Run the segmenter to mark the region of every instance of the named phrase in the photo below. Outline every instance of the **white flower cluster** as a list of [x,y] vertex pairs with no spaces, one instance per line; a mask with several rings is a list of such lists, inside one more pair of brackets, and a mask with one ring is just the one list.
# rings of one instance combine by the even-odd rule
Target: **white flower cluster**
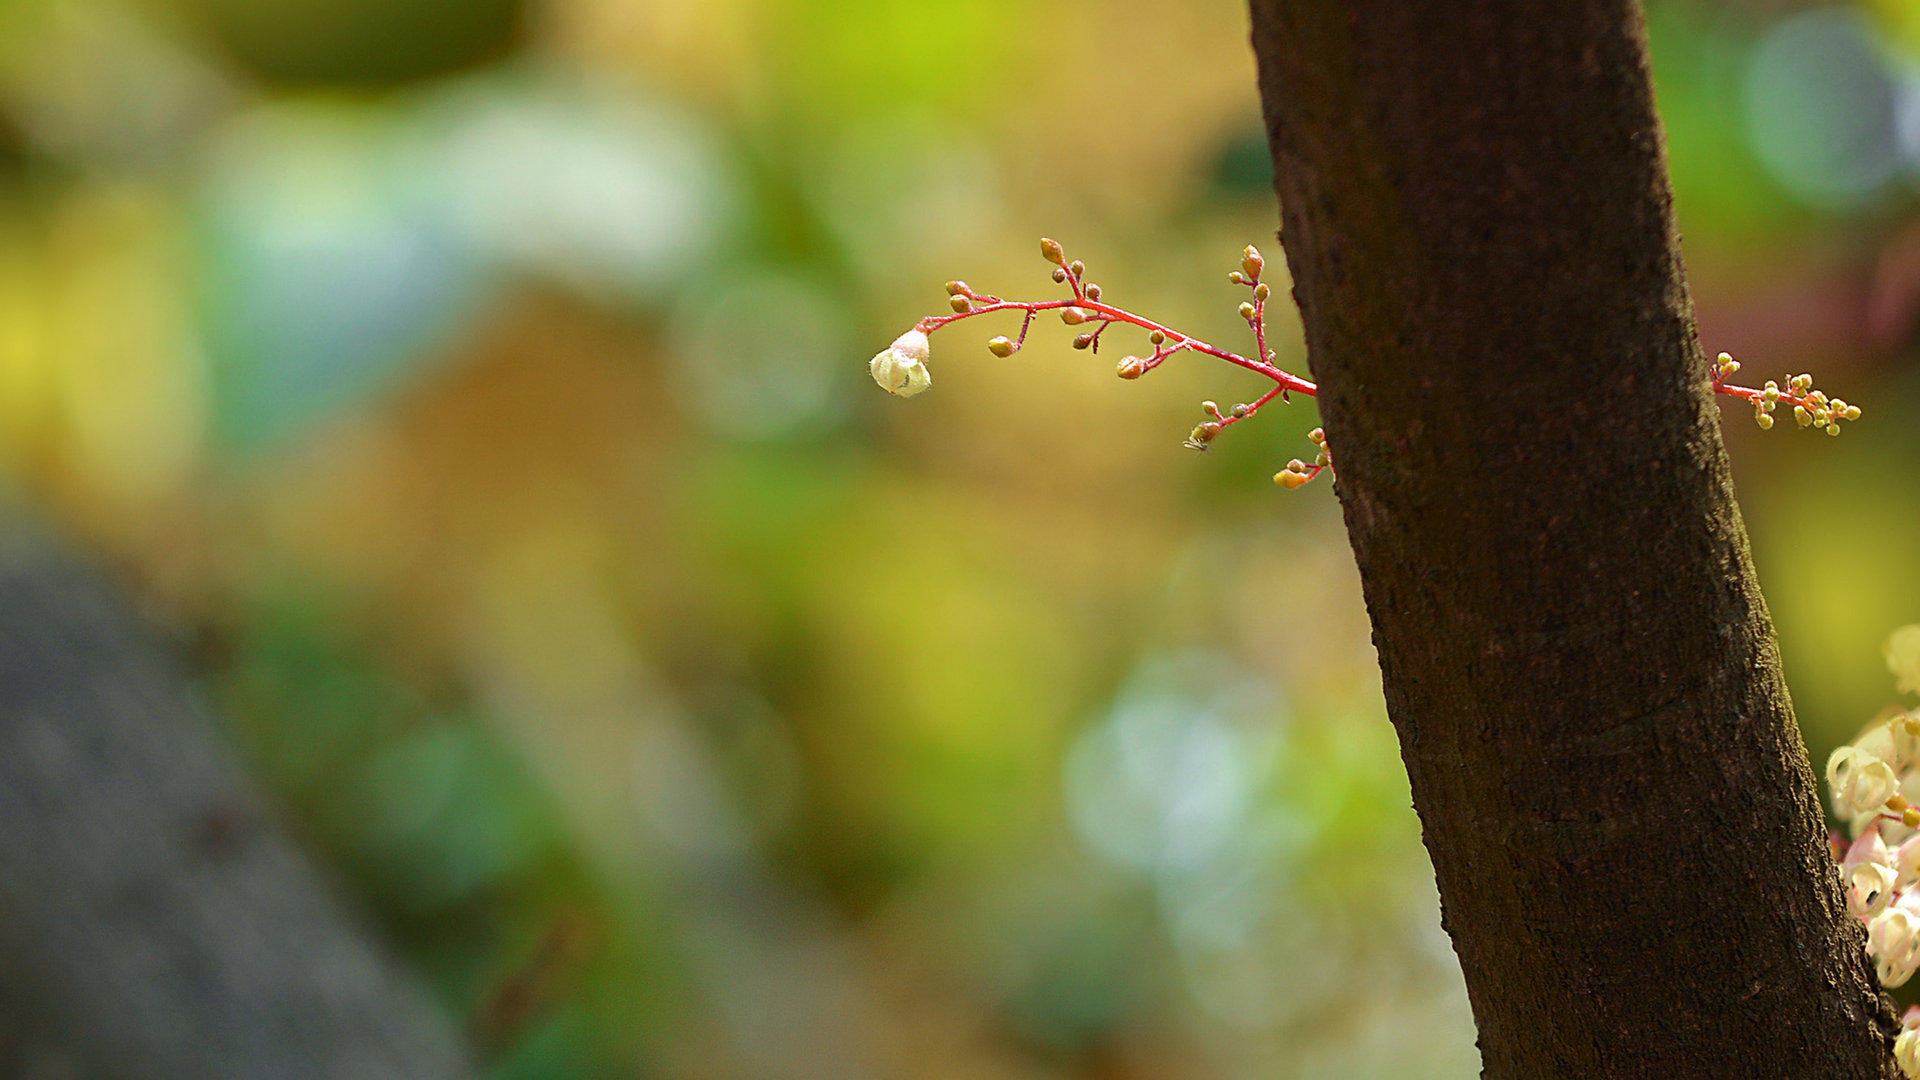
[[[1887,710],[1850,744],[1837,748],[1827,760],[1826,775],[1834,814],[1844,822],[1852,839],[1839,856],[1848,909],[1867,926],[1867,947],[1880,983],[1889,990],[1906,984],[1920,967],[1920,875],[1920,793],[1920,710]],[[1896,631],[1885,647],[1889,665],[1902,691],[1920,691],[1920,624]],[[1896,1056],[1905,1076],[1920,1080],[1920,1009],[1910,1011],[1896,1044]],[[1842,841],[1836,833],[1836,852]]]
[[931,380],[926,364],[930,356],[929,335],[917,329],[902,334],[886,349],[875,355],[870,362],[870,373],[878,384],[892,394],[903,397],[915,395],[928,388]]

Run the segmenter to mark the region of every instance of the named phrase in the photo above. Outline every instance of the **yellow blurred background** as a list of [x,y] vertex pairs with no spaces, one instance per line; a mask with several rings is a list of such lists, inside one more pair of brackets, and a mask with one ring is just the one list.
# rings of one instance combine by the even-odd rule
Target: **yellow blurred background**
[[[1382,703],[1356,579],[1329,486],[1281,493],[1266,478],[1308,447],[1312,403],[1272,408],[1201,456],[1180,447],[1203,399],[1246,400],[1260,379],[1189,359],[1129,385],[1046,321],[1013,359],[986,353],[987,319],[935,335],[932,393],[893,401],[867,378],[866,358],[944,300],[949,277],[1009,296],[1051,294],[1035,237],[1058,236],[1119,304],[1244,349],[1227,273],[1248,241],[1282,264],[1243,9],[1231,0],[933,4],[904,0],[11,0],[0,23],[0,484],[26,513],[60,522],[185,639],[235,741],[311,852],[477,1039],[495,1078],[1463,1078],[1478,1075],[1471,1024]],[[1806,370],[1867,413],[1837,441],[1726,414],[1740,490],[1803,724],[1817,760],[1894,696],[1878,647],[1891,627],[1920,620],[1920,377],[1920,3],[1652,2],[1649,21],[1702,340],[1760,379]],[[1285,367],[1306,369],[1294,313],[1281,304],[1271,332]]]

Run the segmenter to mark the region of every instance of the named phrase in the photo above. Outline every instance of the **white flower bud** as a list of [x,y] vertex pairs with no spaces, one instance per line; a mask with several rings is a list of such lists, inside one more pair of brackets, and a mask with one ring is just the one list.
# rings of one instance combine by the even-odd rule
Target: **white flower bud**
[[1895,676],[1898,691],[1910,693],[1920,693],[1920,623],[1900,628],[1891,635],[1884,646],[1884,653],[1889,669]]
[[870,363],[870,372],[878,385],[897,396],[912,396],[928,388],[931,380],[926,365],[930,352],[928,335],[916,328],[900,336],[886,349],[874,356]]
[[1864,920],[1877,915],[1886,908],[1893,893],[1896,875],[1892,868],[1880,863],[1862,862],[1852,868],[1847,875],[1847,898],[1849,909],[1855,916]]
[[1878,820],[1869,823],[1844,854],[1841,862],[1842,870],[1850,870],[1861,863],[1873,863],[1890,867],[1894,867],[1894,859],[1880,833]]
[[1915,1080],[1920,1080],[1920,1029],[1908,1028],[1898,1036],[1894,1045],[1894,1053],[1897,1062],[1906,1076]]
[[1892,863],[1896,873],[1896,888],[1904,892],[1920,883],[1920,834],[1916,834],[1903,842],[1895,852]]
[[1854,746],[1842,746],[1834,751],[1827,764],[1826,774],[1837,817],[1849,818],[1876,810],[1899,790],[1899,780],[1885,761]]
[[1909,731],[1909,718],[1903,714],[1892,718],[1884,727],[1888,749],[1885,757],[1896,770],[1903,770],[1920,763],[1920,723],[1914,723]]
[[[1892,905],[1868,922],[1868,951],[1875,959],[1881,973],[1880,983],[1889,988],[1898,987],[1912,975],[1914,962],[1920,958],[1920,922],[1905,905]],[[1887,971],[1897,972],[1898,981],[1889,981]]]

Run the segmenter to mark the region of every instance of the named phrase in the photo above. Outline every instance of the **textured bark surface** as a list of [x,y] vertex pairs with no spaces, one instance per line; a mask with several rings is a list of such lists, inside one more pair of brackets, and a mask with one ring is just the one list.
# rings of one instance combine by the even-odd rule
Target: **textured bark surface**
[[363,936],[246,789],[185,680],[105,582],[54,552],[43,536],[15,531],[9,521],[0,537],[0,1002],[0,1065],[11,1075],[107,1077],[129,1080],[448,1080],[473,1075],[460,1040],[425,995]]
[[1477,1022],[1488,1078],[1880,1078],[1897,1076],[1889,1051],[1893,1029],[1843,902],[1733,491],[1681,267],[1639,8],[1633,1],[1252,0],[1253,36],[1284,224],[1282,233],[1395,726]]

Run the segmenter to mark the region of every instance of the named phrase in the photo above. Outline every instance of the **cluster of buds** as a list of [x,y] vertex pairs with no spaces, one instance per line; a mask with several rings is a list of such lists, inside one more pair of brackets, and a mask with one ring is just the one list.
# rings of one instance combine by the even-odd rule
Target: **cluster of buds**
[[1790,375],[1784,390],[1776,380],[1768,380],[1760,389],[1732,386],[1725,381],[1742,367],[1730,354],[1723,352],[1718,355],[1714,370],[1713,383],[1716,392],[1748,400],[1753,404],[1757,425],[1764,430],[1773,427],[1775,411],[1782,402],[1791,406],[1798,427],[1824,430],[1827,434],[1838,436],[1841,422],[1858,420],[1862,409],[1836,397],[1830,398],[1823,391],[1813,388],[1811,374]]
[[[1211,401],[1202,403],[1207,418],[1193,428],[1183,445],[1205,452],[1225,429],[1252,416],[1275,398],[1289,404],[1293,393],[1318,396],[1315,383],[1281,369],[1266,339],[1266,308],[1273,290],[1262,278],[1267,264],[1256,247],[1244,248],[1239,268],[1229,274],[1230,283],[1250,289],[1251,298],[1238,306],[1252,333],[1256,352],[1250,357],[1205,342],[1105,301],[1100,285],[1087,280],[1085,263],[1068,257],[1060,242],[1044,237],[1039,244],[1043,258],[1053,265],[1052,280],[1070,290],[1067,298],[1042,301],[1009,300],[976,290],[962,280],[946,283],[951,314],[928,316],[870,361],[870,373],[880,386],[896,396],[911,396],[929,388],[928,335],[952,323],[990,313],[1019,312],[1023,317],[1018,336],[996,335],[986,341],[990,354],[1006,359],[1022,349],[1037,314],[1056,311],[1063,324],[1075,329],[1073,348],[1098,353],[1105,331],[1119,323],[1145,330],[1150,352],[1124,355],[1116,364],[1116,375],[1125,380],[1139,379],[1179,352],[1205,355],[1263,375],[1274,384],[1265,394],[1224,411]],[[1862,410],[1813,388],[1810,375],[1791,376],[1784,390],[1773,380],[1758,388],[1733,385],[1727,381],[1741,367],[1728,353],[1720,353],[1711,375],[1714,392],[1751,402],[1761,428],[1773,427],[1775,410],[1783,403],[1792,408],[1797,424],[1838,434],[1840,422],[1858,419]],[[1309,436],[1318,448],[1312,464],[1295,458],[1273,477],[1276,484],[1289,489],[1301,487],[1333,464],[1323,430],[1316,428]]]
[[1323,470],[1331,467],[1331,455],[1327,447],[1324,429],[1316,427],[1308,433],[1308,439],[1320,447],[1313,463],[1309,464],[1299,459],[1290,460],[1284,469],[1274,475],[1274,483],[1288,489],[1295,489],[1309,482]]
[[[1018,336],[996,335],[987,340],[988,351],[999,358],[1011,357],[1024,346],[1037,314],[1055,311],[1064,324],[1075,329],[1072,347],[1098,353],[1105,333],[1118,323],[1144,329],[1149,350],[1144,355],[1126,354],[1115,364],[1116,375],[1125,380],[1137,380],[1182,351],[1209,356],[1264,375],[1274,384],[1263,396],[1223,409],[1211,400],[1201,405],[1206,418],[1189,432],[1185,446],[1204,452],[1225,429],[1254,415],[1274,399],[1290,402],[1292,393],[1316,394],[1315,384],[1278,368],[1275,355],[1266,343],[1265,311],[1273,290],[1261,279],[1267,265],[1262,254],[1250,245],[1243,251],[1239,269],[1230,272],[1231,283],[1248,288],[1252,297],[1238,308],[1252,332],[1257,355],[1246,357],[1106,302],[1100,285],[1089,280],[1084,262],[1069,258],[1059,242],[1045,237],[1040,242],[1041,257],[1053,265],[1052,281],[1067,287],[1070,297],[1046,301],[1010,301],[975,289],[962,280],[947,282],[950,314],[927,317],[870,362],[870,373],[883,388],[899,396],[911,396],[931,384],[925,367],[927,335],[957,321],[993,312],[1018,311],[1023,317]],[[1301,477],[1296,481],[1277,481],[1294,488],[1329,466],[1323,435],[1316,428],[1317,459],[1311,467],[1295,461],[1282,476]]]
[[[1920,808],[1913,803],[1920,799],[1920,710],[1889,709],[1867,726],[1852,743],[1837,748],[1827,760],[1826,774],[1833,811],[1847,829],[1832,836],[1832,848],[1841,868],[1848,910],[1867,927],[1867,946],[1880,984],[1890,989],[1906,984],[1920,966]],[[1920,624],[1898,630],[1886,645],[1889,665],[1903,689],[1920,689]],[[1920,1021],[1913,1021],[1903,1033],[1902,1067],[1910,1077],[1920,1078]]]

